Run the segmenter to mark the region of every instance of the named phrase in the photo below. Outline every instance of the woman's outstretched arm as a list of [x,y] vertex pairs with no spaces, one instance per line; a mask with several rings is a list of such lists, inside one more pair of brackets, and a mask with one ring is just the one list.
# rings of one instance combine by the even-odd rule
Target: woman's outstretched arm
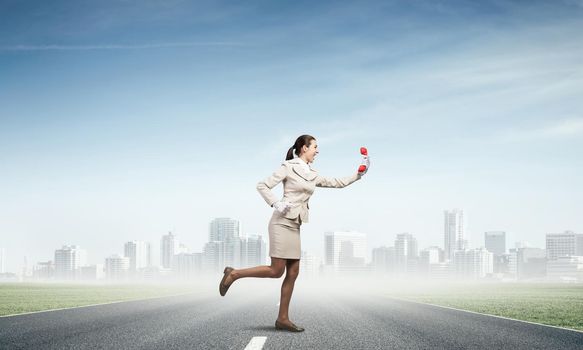
[[319,187],[338,188],[342,188],[347,186],[351,184],[360,179],[361,179],[362,175],[357,172],[356,174],[349,176],[338,178],[330,177],[326,177],[318,175],[316,179],[316,186]]

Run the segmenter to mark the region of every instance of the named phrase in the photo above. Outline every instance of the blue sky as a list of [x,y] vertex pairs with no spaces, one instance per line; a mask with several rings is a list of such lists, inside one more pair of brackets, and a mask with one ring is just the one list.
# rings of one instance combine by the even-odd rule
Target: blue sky
[[234,2],[138,1],[64,2],[2,1],[0,5],[0,168],[0,245],[6,248],[9,270],[18,270],[25,254],[30,262],[52,259],[53,250],[64,244],[78,244],[88,249],[90,261],[99,263],[109,254],[121,252],[124,240],[143,239],[157,244],[162,233],[173,229],[193,251],[199,251],[206,240],[208,222],[215,216],[239,217],[246,232],[265,234],[270,211],[255,189],[256,183],[274,171],[297,136],[307,133],[317,137],[321,153],[313,166],[326,176],[348,176],[359,166],[358,147],[369,146],[372,166],[365,178],[345,190],[318,189],[311,200],[311,222],[303,227],[303,248],[321,256],[324,230],[355,229],[369,234],[369,246],[391,245],[397,233],[410,232],[419,238],[420,246],[442,245],[442,210],[455,207],[466,209],[471,245],[482,246],[484,230],[508,230],[510,243],[520,240],[544,247],[544,234],[568,229],[583,232],[581,174],[583,166],[583,41],[583,5],[582,1],[544,2],[529,1],[455,2],[412,1],[314,2]]

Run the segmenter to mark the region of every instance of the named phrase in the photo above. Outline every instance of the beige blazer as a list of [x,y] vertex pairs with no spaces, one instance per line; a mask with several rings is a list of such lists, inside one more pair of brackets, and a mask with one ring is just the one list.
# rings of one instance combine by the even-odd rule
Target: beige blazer
[[298,158],[293,159],[284,161],[278,169],[273,174],[257,184],[257,189],[268,205],[272,205],[279,200],[273,193],[271,189],[281,182],[283,182],[284,192],[282,200],[292,203],[292,206],[285,215],[278,213],[279,215],[293,220],[299,216],[303,224],[309,221],[309,200],[316,187],[343,188],[360,179],[362,176],[357,172],[353,175],[339,178],[325,177],[319,175],[317,171],[311,168],[308,172],[301,164],[302,160]]

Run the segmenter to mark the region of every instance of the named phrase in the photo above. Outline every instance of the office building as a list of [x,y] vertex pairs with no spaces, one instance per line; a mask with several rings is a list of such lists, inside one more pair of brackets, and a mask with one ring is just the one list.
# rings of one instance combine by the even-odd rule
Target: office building
[[80,270],[81,270],[81,277],[79,277],[83,280],[90,281],[94,281],[103,279],[105,276],[105,272],[104,265],[102,264],[96,264],[94,265],[82,266]]
[[172,270],[176,276],[184,280],[189,279],[193,280],[194,279],[201,274],[203,265],[203,253],[180,253],[173,256]]
[[54,278],[55,276],[55,267],[54,262],[49,260],[50,261],[42,262],[38,262],[33,268],[33,272],[32,274],[34,279],[39,280],[49,280]]
[[516,255],[515,260],[516,278],[521,280],[530,279],[540,279],[545,277],[546,273],[546,268],[547,254],[545,250],[538,248],[526,247],[524,248],[518,248],[511,251],[511,260],[513,254]]
[[224,249],[225,247],[224,242],[218,241],[212,241],[206,243],[204,247],[203,254],[203,270],[210,272],[216,272],[223,271],[224,267],[226,266],[224,258]]
[[432,246],[425,249],[420,252],[420,263],[424,265],[435,264],[437,264],[443,261],[443,255],[444,253],[442,249],[436,246]]
[[485,244],[485,248],[496,256],[502,255],[506,253],[506,233],[503,231],[489,231],[484,233]]
[[315,278],[319,276],[322,263],[321,257],[315,256],[305,251],[301,251],[300,268],[300,275],[308,279]]
[[124,256],[129,258],[130,263],[129,268],[130,273],[134,273],[143,268],[147,267],[151,265],[151,247],[149,243],[141,241],[131,241],[125,243],[124,248]]
[[560,256],[555,259],[547,261],[547,279],[551,281],[564,282],[583,282],[583,256]]
[[87,252],[76,245],[66,246],[66,245],[59,249],[55,250],[55,278],[60,279],[71,280],[76,278],[80,272],[80,267],[86,265]]
[[484,248],[478,248],[474,249],[455,250],[454,254],[454,262],[456,277],[463,279],[478,279],[486,277],[488,275],[493,273],[493,254]]
[[397,264],[397,260],[395,247],[389,247],[383,246],[372,249],[372,262],[371,260],[372,270],[381,274],[391,274],[395,273]]
[[263,239],[262,235],[253,234],[244,239],[243,242],[241,255],[242,257],[242,266],[253,267],[253,266],[264,265],[266,264],[267,254],[267,248],[266,243]]
[[463,210],[460,209],[444,210],[444,257],[446,261],[453,260],[455,250],[463,250],[467,248],[467,241],[465,237],[465,227]]
[[117,255],[119,254],[115,254],[105,259],[105,277],[109,280],[126,280],[129,276],[128,271],[129,273],[130,260],[128,257]]
[[216,218],[211,221],[209,225],[209,241],[226,241],[230,239],[237,238],[241,238],[241,224],[238,220],[226,217],[222,217],[220,218]]
[[5,249],[0,247],[0,273],[4,273],[6,269],[6,261],[5,263],[6,258],[5,253]]
[[353,231],[336,231],[334,232],[326,232],[324,237],[325,245],[325,265],[332,266],[334,271],[362,271],[365,266],[366,260],[366,234]]
[[577,234],[571,231],[566,231],[562,233],[550,233],[546,235],[546,246],[547,258],[550,260],[554,260],[562,256],[583,256],[583,234]]
[[173,256],[178,252],[179,244],[177,236],[176,236],[170,232],[166,235],[163,235],[161,239],[160,252],[160,261],[161,267],[167,269],[171,269],[172,260]]

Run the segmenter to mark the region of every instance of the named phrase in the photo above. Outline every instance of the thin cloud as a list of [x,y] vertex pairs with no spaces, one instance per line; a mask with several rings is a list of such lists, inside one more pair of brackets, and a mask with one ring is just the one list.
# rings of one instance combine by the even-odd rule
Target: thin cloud
[[0,51],[68,51],[77,50],[81,51],[88,50],[133,50],[167,48],[177,48],[198,47],[211,46],[220,47],[249,46],[248,44],[233,42],[202,42],[180,43],[141,44],[128,45],[126,44],[121,45],[117,44],[85,45],[24,45],[0,46]]
[[523,130],[505,130],[498,135],[498,140],[505,142],[514,142],[529,141],[545,139],[564,138],[576,136],[583,134],[583,118],[572,118],[562,120],[553,124],[542,127]]

